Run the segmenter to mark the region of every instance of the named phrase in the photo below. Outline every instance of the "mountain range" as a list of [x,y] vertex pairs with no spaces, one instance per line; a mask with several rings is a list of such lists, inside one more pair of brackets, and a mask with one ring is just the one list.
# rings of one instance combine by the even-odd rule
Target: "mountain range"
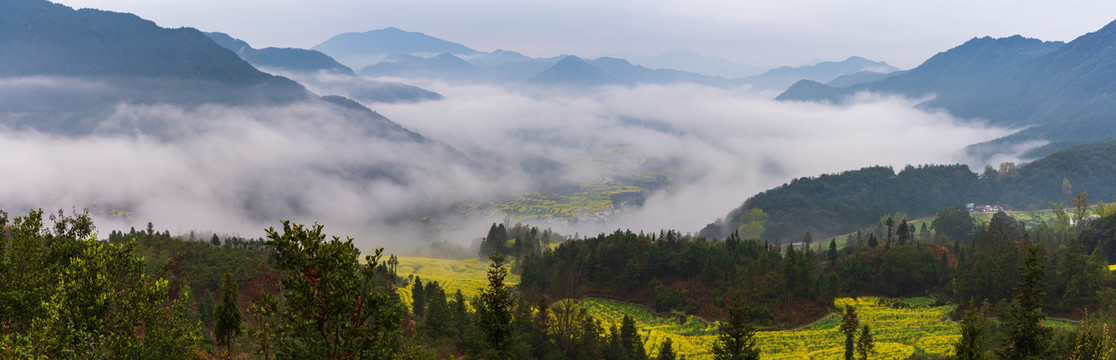
[[313,48],[359,68],[358,74],[371,77],[434,78],[455,82],[503,84],[560,85],[564,87],[588,87],[608,85],[663,84],[690,83],[718,87],[750,86],[762,90],[783,90],[799,80],[805,79],[824,82],[858,73],[864,73],[860,77],[846,78],[852,81],[869,81],[874,76],[899,70],[885,63],[854,57],[838,62],[824,62],[814,65],[773,69],[758,75],[736,78],[730,78],[674,69],[656,69],[634,64],[624,59],[608,57],[587,60],[571,55],[546,58],[533,58],[513,51],[501,50],[485,53],[474,50],[464,45],[432,37],[421,33],[403,31],[395,27],[361,33],[347,33],[336,36]]
[[916,68],[884,79],[842,87],[803,81],[795,84],[779,96],[780,101],[824,101],[840,103],[854,93],[863,92],[900,95],[912,98],[930,98],[922,103],[922,107],[942,109],[962,118],[979,119],[995,125],[1015,127],[1023,130],[1007,137],[972,147],[976,154],[989,154],[1002,147],[1033,141],[1051,141],[1047,145],[1028,155],[1036,157],[1083,142],[1102,141],[1116,138],[1116,99],[1113,94],[1116,84],[1116,21],[1097,31],[1083,35],[1068,43],[1043,41],[1016,36],[1001,38],[975,38],[961,45],[935,55]]
[[[253,48],[245,41],[234,38],[227,34],[218,32],[208,32],[207,36],[219,45],[234,52],[255,67],[280,74],[295,77],[305,83],[310,83],[321,89],[345,95],[364,102],[375,103],[415,102],[425,100],[441,100],[441,95],[415,86],[394,82],[385,82],[359,78],[353,70],[321,52],[314,50],[272,47],[260,49]],[[342,79],[341,86],[332,86],[340,81],[324,83],[316,77],[320,75],[337,75]]]
[[[348,111],[355,105],[334,97],[319,97],[295,81],[258,70],[235,53],[215,43],[209,36],[193,28],[167,29],[134,15],[91,9],[75,10],[67,6],[42,0],[1,0],[0,6],[0,54],[0,77],[8,80],[8,85],[0,89],[0,116],[7,127],[30,128],[45,132],[77,135],[106,130],[101,123],[119,104],[171,104],[191,107],[206,104],[230,106],[269,106],[305,102],[336,109],[371,132],[387,138],[426,141],[419,136],[372,111],[358,112]],[[148,127],[144,129],[156,136],[166,135],[163,129]]]

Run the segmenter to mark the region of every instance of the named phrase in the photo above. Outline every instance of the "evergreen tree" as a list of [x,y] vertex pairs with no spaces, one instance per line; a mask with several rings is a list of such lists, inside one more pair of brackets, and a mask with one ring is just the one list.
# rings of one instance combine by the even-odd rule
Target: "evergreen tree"
[[661,343],[658,349],[658,360],[676,360],[677,356],[674,352],[672,344],[672,340],[668,337]]
[[625,315],[622,320],[620,330],[620,341],[625,353],[627,354],[626,358],[632,360],[647,360],[647,355],[645,352],[642,340],[635,325],[634,319],[627,315]]
[[862,327],[862,330],[859,339],[857,340],[856,351],[860,356],[860,360],[868,360],[868,356],[873,352],[875,347],[870,330],[869,326],[867,324]]
[[421,318],[425,311],[426,304],[425,293],[425,289],[420,277],[415,275],[411,288],[412,302],[412,313]]
[[838,253],[837,246],[835,240],[836,239],[832,239],[829,245],[828,253],[827,255],[827,259],[831,262],[832,262],[836,261],[838,257]]
[[220,345],[226,347],[227,354],[232,355],[232,346],[236,337],[240,335],[242,331],[242,314],[238,307],[238,287],[232,276],[231,272],[226,269],[224,283],[222,287],[222,294],[221,301],[214,307],[214,318],[215,322],[214,331],[214,335],[216,342]]
[[511,330],[511,314],[512,308],[511,289],[505,284],[505,279],[508,274],[508,270],[504,264],[505,258],[501,255],[495,254],[489,256],[491,262],[487,274],[489,283],[480,296],[481,302],[478,312],[478,326],[485,336],[488,358],[507,358],[507,343]]
[[812,242],[812,235],[810,231],[807,231],[804,237],[803,241],[805,250],[807,254],[811,254],[812,256],[812,250],[811,246]]
[[746,311],[737,304],[729,308],[729,321],[720,324],[719,333],[712,350],[714,360],[758,360],[760,351],[757,345],[755,337],[756,329],[746,320]]
[[966,313],[963,320],[961,332],[962,338],[955,346],[955,351],[957,360],[986,360],[984,344],[984,332],[987,325],[987,321],[982,308],[980,309],[972,309]]
[[1043,251],[1041,245],[1034,245],[1029,247],[1027,256],[1022,267],[1023,278],[1020,283],[1011,307],[1012,318],[1008,330],[1007,338],[1003,348],[1000,352],[1003,359],[1042,359],[1046,357],[1049,343],[1051,339],[1051,330],[1041,323],[1045,318],[1043,311],[1044,284],[1043,280],[1045,275]]
[[859,324],[856,312],[855,307],[851,305],[846,305],[842,321],[839,330],[841,333],[845,335],[845,349],[844,356],[845,360],[853,360],[856,334]]
[[878,241],[876,237],[873,233],[869,233],[868,244],[869,248],[875,248],[879,246]]
[[905,245],[911,238],[911,231],[906,219],[903,219],[900,224],[897,230],[898,240],[899,245]]

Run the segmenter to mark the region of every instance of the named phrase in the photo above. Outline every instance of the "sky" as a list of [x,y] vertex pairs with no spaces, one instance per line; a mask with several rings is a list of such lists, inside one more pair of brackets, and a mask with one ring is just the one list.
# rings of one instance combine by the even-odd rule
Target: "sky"
[[90,8],[133,13],[165,27],[194,27],[204,31],[221,31],[248,42],[254,47],[288,47],[309,48],[337,34],[396,27],[454,41],[481,51],[514,50],[536,58],[570,54],[586,57],[636,55],[649,56],[681,48],[707,56],[716,56],[755,66],[803,65],[821,60],[840,60],[857,55],[906,69],[914,67],[933,55],[976,37],[1021,35],[1049,41],[1068,41],[1109,24],[1116,13],[1116,2],[1092,0],[1041,1],[1037,0],[940,0],[934,1],[852,0],[829,1],[805,0],[614,0],[605,2],[582,0],[556,1],[522,0],[335,0],[313,1],[277,0],[63,0],[63,4],[77,8]]

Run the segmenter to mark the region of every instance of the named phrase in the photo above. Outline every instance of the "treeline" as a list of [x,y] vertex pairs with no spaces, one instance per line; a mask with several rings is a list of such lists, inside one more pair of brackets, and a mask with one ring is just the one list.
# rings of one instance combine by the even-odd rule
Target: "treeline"
[[780,247],[759,239],[744,239],[734,232],[722,241],[681,235],[671,231],[650,234],[618,232],[562,243],[552,251],[527,255],[519,261],[522,270],[520,291],[528,296],[541,295],[554,299],[587,296],[602,296],[643,304],[660,312],[682,312],[722,320],[731,301],[742,300],[750,307],[749,321],[774,326],[789,326],[826,312],[834,297],[868,295],[894,297],[927,296],[968,306],[988,301],[998,309],[1006,309],[1022,278],[1019,270],[1030,247],[1041,248],[1039,261],[1047,271],[1042,279],[1044,308],[1065,316],[1078,317],[1105,304],[1106,299],[1114,298],[1114,279],[1105,266],[1114,259],[1105,254],[1116,249],[1116,241],[1098,240],[1116,232],[1116,214],[1070,226],[1070,214],[1061,213],[1057,220],[1028,229],[1001,211],[985,226],[976,222],[962,207],[940,209],[931,227],[924,227],[917,233],[904,221],[886,228],[878,239],[874,233],[858,233],[843,240],[845,246],[838,246],[838,238],[816,245],[808,235],[795,245]]
[[828,174],[810,178],[800,178],[752,196],[722,219],[703,228],[699,235],[712,238],[724,238],[744,224],[744,216],[749,210],[760,209],[769,216],[763,239],[779,240],[798,239],[807,231],[825,237],[852,232],[874,223],[879,215],[900,212],[915,218],[931,216],[939,209],[968,203],[1009,205],[1014,208],[1034,210],[1047,208],[1049,202],[1066,203],[1077,193],[1085,191],[1094,199],[1116,199],[1116,141],[1074,147],[1022,166],[1007,162],[996,168],[988,166],[978,175],[964,165],[945,165],[907,166],[897,174],[889,167],[870,167],[838,174]]
[[[645,304],[660,312],[678,311],[714,318],[724,318],[728,305],[735,301],[749,303],[751,320],[764,323],[786,322],[816,317],[826,312],[827,300],[836,294],[834,284],[826,283],[827,278],[817,276],[817,260],[812,251],[790,247],[783,249],[759,240],[741,238],[734,233],[722,242],[681,235],[673,231],[648,234],[617,231],[592,238],[564,242],[552,251],[528,255],[520,260],[521,274],[520,291],[529,295],[545,295],[551,298],[576,298],[587,295],[600,296]],[[785,318],[793,310],[800,312],[792,319]]]

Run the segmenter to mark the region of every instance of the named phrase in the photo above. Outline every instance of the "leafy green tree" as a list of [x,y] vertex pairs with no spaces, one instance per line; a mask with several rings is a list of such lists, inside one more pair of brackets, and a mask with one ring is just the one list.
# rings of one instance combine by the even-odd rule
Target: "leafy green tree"
[[1075,222],[1080,223],[1085,217],[1089,211],[1089,206],[1088,193],[1085,191],[1077,193],[1072,200],[1072,204],[1074,207],[1074,218]]
[[727,322],[720,323],[718,336],[712,348],[713,358],[717,360],[758,360],[760,352],[755,337],[756,329],[747,321],[746,312],[740,305],[735,305],[729,308],[729,318]]
[[869,325],[865,324],[862,329],[859,339],[857,340],[856,351],[860,356],[860,360],[868,360],[869,354],[873,353],[875,347]]
[[282,272],[281,284],[285,305],[278,309],[281,327],[277,330],[276,359],[389,359],[397,351],[400,343],[399,329],[402,310],[375,281],[375,274],[383,249],[377,249],[376,253],[365,257],[366,266],[360,264],[358,252],[351,237],[343,241],[335,236],[328,241],[319,224],[309,227],[284,221],[282,234],[271,228],[267,229],[267,244],[274,249],[275,267]]
[[941,209],[934,220],[932,225],[933,229],[939,236],[943,236],[947,241],[958,241],[966,243],[970,240],[976,228],[975,221],[966,209],[961,206],[955,206]]
[[859,324],[859,320],[856,313],[855,307],[851,305],[846,305],[839,331],[845,335],[845,347],[844,358],[847,360],[854,360],[854,355],[856,334]]
[[214,336],[217,343],[226,348],[226,351],[231,357],[234,340],[242,333],[242,323],[241,312],[238,306],[238,287],[230,272],[226,269],[224,283],[222,287],[222,294],[221,301],[214,307],[214,318],[215,322],[214,331]]
[[1041,245],[1033,245],[1028,248],[1028,253],[1021,270],[1023,278],[1018,287],[1011,309],[1012,318],[1009,324],[1007,338],[1000,352],[1001,358],[1010,359],[1042,359],[1046,358],[1051,335],[1051,330],[1041,323],[1045,318],[1043,311],[1045,264],[1043,252]]
[[508,270],[504,263],[505,259],[502,255],[495,254],[488,256],[491,262],[487,273],[488,285],[480,295],[481,305],[478,311],[478,328],[484,333],[488,352],[486,358],[507,358],[508,340],[511,332],[512,308],[511,290],[506,284],[505,279],[508,274]]
[[770,216],[761,209],[759,208],[753,208],[744,213],[741,218],[741,224],[738,230],[744,239],[758,239],[762,238],[765,232],[765,224]]
[[149,358],[186,359],[200,339],[199,326],[187,319],[187,297],[183,295],[177,298],[166,279],[149,279],[144,273],[144,261],[132,255],[134,242],[116,245],[90,239],[83,244],[84,249],[73,257],[61,272],[51,298],[43,304],[44,313],[33,321],[32,335],[38,351],[49,358],[99,359],[104,358]]
[[658,349],[658,360],[676,360],[677,356],[673,349],[672,340],[668,337],[661,343]]

